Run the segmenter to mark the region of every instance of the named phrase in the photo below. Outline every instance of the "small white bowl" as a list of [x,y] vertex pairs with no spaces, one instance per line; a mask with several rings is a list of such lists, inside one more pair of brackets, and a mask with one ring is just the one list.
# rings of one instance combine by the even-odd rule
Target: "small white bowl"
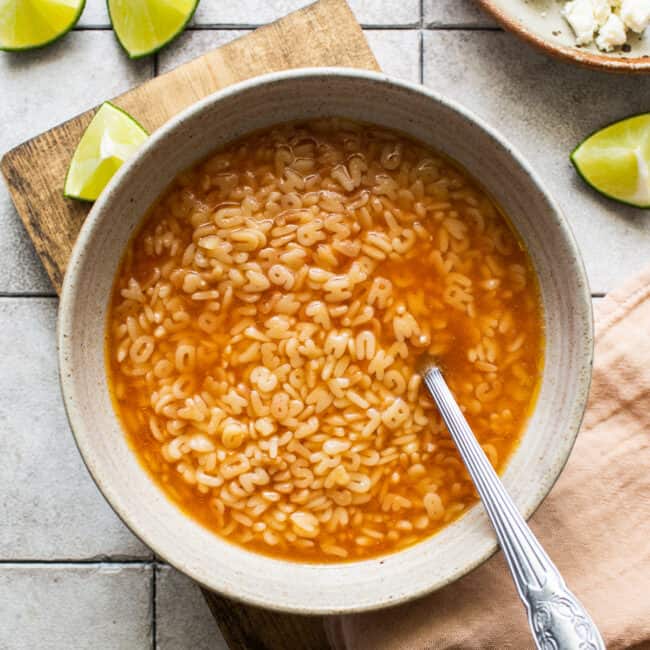
[[107,385],[104,350],[107,309],[113,279],[127,242],[149,206],[177,174],[222,145],[251,131],[284,121],[336,115],[398,129],[456,160],[487,188],[504,209],[528,247],[539,278],[545,312],[546,359],[540,396],[520,445],[510,461],[502,479],[522,512],[528,517],[548,493],[566,461],[579,428],[588,393],[592,358],[592,317],[590,296],[584,269],[570,229],[536,175],[498,134],[464,109],[423,88],[374,73],[349,69],[303,69],[260,77],[226,89],[194,105],[153,134],[136,156],[123,166],[95,204],[79,235],[66,273],[59,311],[58,336],[61,385],[71,427],[88,469],[109,503],[130,529],[162,558],[206,587],[224,595],[266,608],[309,614],[357,612],[403,602],[439,588],[467,573],[495,552],[496,540],[480,504],[435,536],[401,552],[366,561],[326,565],[292,563],[252,553],[222,540],[182,513],[152,481],[129,448],[111,403]]
[[562,14],[564,3],[557,0],[537,0],[533,2],[518,0],[478,0],[480,5],[507,29],[537,48],[556,58],[590,68],[609,72],[629,74],[650,74],[650,39],[628,30],[627,52],[620,47],[611,52],[600,51],[593,43],[587,46],[578,46],[572,29]]

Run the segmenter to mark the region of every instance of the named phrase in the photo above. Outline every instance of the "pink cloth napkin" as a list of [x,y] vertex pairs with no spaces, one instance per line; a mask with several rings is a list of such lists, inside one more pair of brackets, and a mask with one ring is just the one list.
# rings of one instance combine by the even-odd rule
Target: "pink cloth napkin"
[[[530,525],[574,592],[581,599],[598,626],[609,650],[623,648],[650,649],[650,269],[596,304],[596,334],[595,363],[590,400],[583,426],[566,468],[550,494],[533,517]],[[503,556],[500,552],[481,567],[450,586],[418,601],[373,613],[330,619],[328,629],[337,650],[405,650],[500,649],[525,650],[534,648],[523,606],[518,599]]]

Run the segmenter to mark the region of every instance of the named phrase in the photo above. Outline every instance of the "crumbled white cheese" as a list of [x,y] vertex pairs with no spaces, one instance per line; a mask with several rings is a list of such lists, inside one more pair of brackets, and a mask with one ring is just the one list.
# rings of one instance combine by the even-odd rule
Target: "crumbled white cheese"
[[599,27],[605,24],[610,16],[612,12],[612,7],[609,0],[591,0],[592,6],[593,15],[596,22]]
[[620,16],[626,27],[635,32],[640,33],[644,31],[650,24],[650,0],[623,0],[620,10]]
[[596,43],[599,49],[606,51],[611,51],[616,47],[622,45],[626,42],[627,38],[624,22],[615,14],[611,14],[606,22],[600,29],[596,38]]
[[591,0],[572,0],[565,5],[563,10],[563,14],[573,30],[575,34],[577,44],[582,45],[592,43],[597,26],[595,19]]
[[627,38],[626,29],[641,33],[650,25],[650,0],[572,0],[566,3],[562,13],[574,32],[577,45],[588,45],[595,40],[597,45],[601,50],[610,51],[615,48],[626,43]]

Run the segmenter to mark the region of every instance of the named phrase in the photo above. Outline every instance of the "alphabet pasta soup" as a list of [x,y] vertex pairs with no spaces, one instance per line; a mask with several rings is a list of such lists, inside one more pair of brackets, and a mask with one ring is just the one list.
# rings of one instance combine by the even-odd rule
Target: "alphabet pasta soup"
[[150,210],[127,249],[116,278],[107,325],[107,364],[115,407],[133,451],[163,491],[190,516],[220,536],[249,550],[296,561],[337,562],[363,559],[399,550],[426,538],[463,514],[476,500],[475,491],[450,438],[414,367],[425,351],[439,359],[451,387],[492,464],[501,471],[516,446],[535,399],[543,362],[542,310],[534,271],[526,250],[495,203],[467,173],[425,146],[385,129],[333,118],[278,126],[238,140],[177,177]]

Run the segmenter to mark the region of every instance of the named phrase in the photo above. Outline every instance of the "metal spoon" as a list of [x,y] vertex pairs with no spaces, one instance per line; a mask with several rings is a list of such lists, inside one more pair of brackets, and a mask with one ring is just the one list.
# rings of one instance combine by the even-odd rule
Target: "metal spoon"
[[530,626],[537,648],[541,650],[598,650],[606,648],[597,628],[580,602],[567,587],[558,570],[541,546],[515,506],[478,442],[450,391],[435,360],[425,354],[419,361],[418,370],[432,396],[469,472],[497,535],[521,599],[526,607]]

